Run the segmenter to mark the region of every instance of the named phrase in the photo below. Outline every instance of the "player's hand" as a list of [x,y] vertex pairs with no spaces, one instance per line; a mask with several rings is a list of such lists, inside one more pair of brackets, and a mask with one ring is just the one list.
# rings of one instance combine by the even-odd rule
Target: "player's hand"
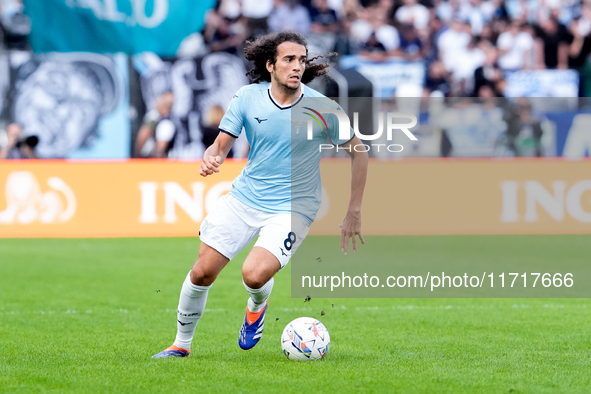
[[215,173],[220,173],[218,168],[221,164],[221,156],[209,156],[204,158],[201,164],[200,171],[200,175],[204,177],[211,175]]
[[356,237],[358,237],[362,244],[365,244],[365,241],[361,232],[361,216],[360,212],[353,212],[349,211],[345,217],[343,224],[338,225],[341,229],[341,248],[345,255],[347,255],[349,246],[349,241],[352,240],[353,247],[353,251],[356,252],[357,248],[357,242]]

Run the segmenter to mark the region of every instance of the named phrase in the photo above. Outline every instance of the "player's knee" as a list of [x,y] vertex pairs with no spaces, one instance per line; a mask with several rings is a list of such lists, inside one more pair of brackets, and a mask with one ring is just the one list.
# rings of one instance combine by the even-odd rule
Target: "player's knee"
[[261,270],[251,269],[243,267],[242,272],[244,282],[249,288],[256,289],[260,288],[271,278],[267,278]]
[[203,267],[198,266],[194,266],[191,270],[190,276],[192,284],[199,286],[208,286],[212,284],[215,280],[217,276],[216,274],[203,269]]

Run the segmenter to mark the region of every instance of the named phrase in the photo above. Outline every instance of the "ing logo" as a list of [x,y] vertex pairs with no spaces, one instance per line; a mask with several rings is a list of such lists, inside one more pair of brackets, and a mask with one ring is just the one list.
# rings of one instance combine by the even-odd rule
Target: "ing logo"
[[5,187],[6,209],[0,212],[0,224],[27,224],[38,222],[47,224],[52,223],[61,223],[69,221],[76,212],[76,198],[72,190],[60,177],[48,177],[47,184],[51,190],[42,193],[40,185],[34,174],[28,171],[14,171],[8,175]]

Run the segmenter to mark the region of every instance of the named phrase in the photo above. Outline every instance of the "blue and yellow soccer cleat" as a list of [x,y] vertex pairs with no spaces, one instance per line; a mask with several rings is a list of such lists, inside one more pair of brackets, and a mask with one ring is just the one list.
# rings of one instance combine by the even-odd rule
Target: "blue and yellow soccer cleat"
[[173,345],[159,353],[155,354],[152,358],[163,358],[174,357],[178,358],[183,357],[189,357],[190,353],[190,351],[185,350],[174,345]]
[[264,325],[264,320],[267,307],[267,302],[262,310],[256,313],[249,312],[248,306],[244,322],[240,330],[238,343],[240,347],[245,350],[253,348],[259,341],[262,336]]

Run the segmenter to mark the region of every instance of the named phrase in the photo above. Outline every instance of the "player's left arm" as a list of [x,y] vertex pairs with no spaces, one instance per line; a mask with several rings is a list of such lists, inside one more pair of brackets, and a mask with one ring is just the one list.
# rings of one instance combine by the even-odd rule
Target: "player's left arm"
[[357,244],[356,237],[358,237],[362,244],[366,244],[361,231],[361,208],[364,190],[367,178],[368,162],[368,156],[367,152],[359,152],[355,151],[354,146],[362,144],[358,137],[354,136],[351,140],[341,146],[349,153],[351,160],[351,191],[350,200],[347,212],[343,222],[340,226],[341,228],[341,248],[346,256],[349,246],[349,241],[352,239],[353,251],[357,251]]

